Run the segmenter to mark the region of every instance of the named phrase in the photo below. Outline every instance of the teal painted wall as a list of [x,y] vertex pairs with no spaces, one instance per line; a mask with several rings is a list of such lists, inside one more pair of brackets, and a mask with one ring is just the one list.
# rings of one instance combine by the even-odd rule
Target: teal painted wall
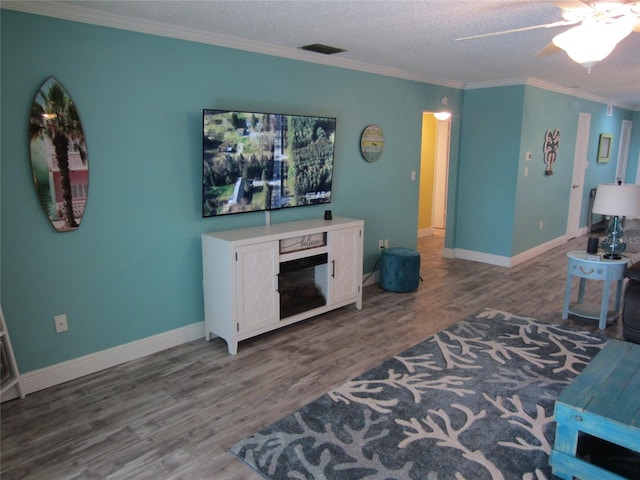
[[[550,240],[560,237],[566,233],[569,202],[571,187],[578,115],[574,106],[583,103],[575,98],[528,86],[525,89],[525,96],[520,151],[517,159],[518,167],[518,198],[515,211],[516,227],[514,231],[512,254],[517,254]],[[552,175],[545,175],[546,165],[544,161],[543,147],[546,131],[558,129],[561,133],[556,163],[552,165]],[[531,152],[533,158],[529,161],[525,160],[525,152]],[[524,168],[528,168],[528,176],[524,176]],[[543,228],[538,227],[543,222]]]
[[[621,120],[633,118],[635,124],[627,174],[628,181],[635,179],[640,148],[640,113],[618,108],[607,118],[605,105],[526,86],[461,90],[194,43],[1,10],[1,44],[0,271],[0,295],[22,373],[202,321],[200,233],[263,224],[263,213],[202,220],[200,215],[201,115],[202,108],[237,108],[337,116],[333,214],[365,219],[364,273],[372,271],[378,256],[377,239],[389,238],[392,246],[416,246],[418,183],[409,179],[420,167],[420,132],[422,112],[440,110],[440,98],[448,96],[452,119],[446,246],[509,257],[564,234],[578,112],[592,113],[589,159],[584,191],[615,177],[615,162],[595,165],[598,133],[613,133],[616,159]],[[28,112],[37,87],[52,74],[70,93],[81,115],[89,149],[90,189],[86,213],[78,232],[56,233],[39,207],[31,179],[27,136]],[[378,123],[385,131],[386,147],[382,161],[368,165],[358,151],[360,131],[369,123]],[[543,177],[542,136],[547,128],[561,128],[560,156],[552,177]],[[272,213],[272,223],[322,216],[324,207],[312,207]],[[66,312],[71,330],[61,336],[54,333],[53,316]],[[527,179],[522,178],[524,151],[534,152]],[[546,228],[537,229],[542,214]]]
[[514,227],[514,208],[516,197],[516,185],[524,93],[524,86],[467,90],[464,95],[463,117],[461,135],[462,140],[458,178],[458,199],[455,224],[455,244],[457,248],[499,255],[508,255],[511,250],[511,233]]
[[[591,114],[591,121],[580,226],[587,226],[589,192],[599,184],[614,182],[622,121],[635,119],[627,171],[627,182],[634,182],[638,164],[638,116],[629,110],[614,107],[612,115],[608,118],[605,104],[557,93],[532,86],[517,86],[471,90],[465,92],[464,98],[458,185],[459,190],[455,223],[455,245],[459,248],[507,257],[511,257],[545,243],[562,237],[566,233],[579,112]],[[557,160],[552,169],[553,175],[546,176],[543,149],[545,131],[560,129],[560,145]],[[596,163],[599,133],[612,133],[614,137],[610,163]],[[525,152],[533,153],[532,161],[525,161]],[[529,175],[524,175],[525,166]]]
[[[265,216],[259,213],[209,219],[201,219],[201,113],[203,108],[234,108],[337,116],[333,214],[365,219],[365,273],[373,270],[378,254],[377,239],[389,238],[391,246],[416,247],[418,182],[411,182],[411,171],[419,173],[421,112],[438,110],[442,96],[449,96],[449,107],[453,112],[451,159],[457,164],[462,94],[460,90],[235,50],[3,10],[1,17],[1,242],[1,297],[20,369],[23,373],[198,322],[203,320],[200,235],[204,232],[264,224]],[[39,85],[52,74],[64,86],[79,110],[87,140],[90,172],[89,200],[79,231],[57,234],[39,207],[31,179],[27,133],[29,107]],[[379,162],[368,165],[359,154],[359,134],[368,123],[378,123],[386,134],[385,154]],[[323,216],[325,206],[273,212],[272,223]],[[53,315],[67,313],[70,331],[60,335],[54,333]],[[455,184],[449,192],[455,204]]]
[[[577,133],[578,117],[580,113],[591,114],[591,119],[587,157],[588,166],[585,173],[580,226],[585,227],[587,223],[590,190],[600,183],[614,182],[622,119],[632,120],[632,112],[614,107],[612,117],[606,117],[606,105],[529,86],[526,89],[518,187],[518,202],[516,212],[516,228],[514,232],[514,254],[520,253],[545,242],[560,237],[566,233]],[[554,175],[545,176],[542,146],[546,129],[560,129],[560,146],[557,160],[553,168]],[[596,156],[599,133],[612,133],[614,137],[611,160],[608,164],[596,163]],[[534,152],[533,160],[527,162],[523,158],[526,151]],[[523,177],[524,166],[529,166],[529,177]],[[539,223],[542,219],[544,227],[540,230]]]

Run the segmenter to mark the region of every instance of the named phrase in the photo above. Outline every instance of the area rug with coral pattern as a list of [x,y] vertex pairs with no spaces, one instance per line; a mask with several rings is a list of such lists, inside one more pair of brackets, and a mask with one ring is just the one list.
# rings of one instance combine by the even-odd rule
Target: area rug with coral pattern
[[268,480],[301,479],[339,479],[492,480],[507,479],[540,480],[553,478],[548,460],[555,433],[553,414],[555,399],[601,349],[607,341],[603,336],[554,324],[548,324],[500,311],[485,309],[423,341],[231,447],[231,451]]

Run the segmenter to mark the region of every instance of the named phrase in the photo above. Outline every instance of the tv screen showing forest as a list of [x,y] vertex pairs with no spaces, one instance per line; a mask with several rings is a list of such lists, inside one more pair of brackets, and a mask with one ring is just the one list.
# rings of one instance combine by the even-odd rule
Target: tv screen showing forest
[[336,119],[327,117],[220,110],[203,110],[203,217],[330,203],[331,199],[332,173],[333,168]]

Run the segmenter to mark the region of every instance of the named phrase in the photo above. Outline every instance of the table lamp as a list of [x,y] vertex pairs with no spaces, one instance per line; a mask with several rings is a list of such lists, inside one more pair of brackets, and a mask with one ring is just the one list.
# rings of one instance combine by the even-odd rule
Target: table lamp
[[606,232],[607,236],[601,243],[602,248],[605,253],[604,257],[611,259],[621,259],[620,255],[627,248],[623,238],[623,231],[621,217],[640,217],[640,185],[632,184],[618,184],[599,184],[597,189],[592,212],[611,217],[609,225]]

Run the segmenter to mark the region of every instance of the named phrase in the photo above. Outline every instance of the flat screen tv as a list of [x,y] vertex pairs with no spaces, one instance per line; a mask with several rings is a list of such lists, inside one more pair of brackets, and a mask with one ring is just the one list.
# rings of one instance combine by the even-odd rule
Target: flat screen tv
[[336,122],[336,118],[285,114],[204,109],[203,117],[203,217],[209,217],[237,213],[275,210],[285,208],[330,203],[331,197]]

